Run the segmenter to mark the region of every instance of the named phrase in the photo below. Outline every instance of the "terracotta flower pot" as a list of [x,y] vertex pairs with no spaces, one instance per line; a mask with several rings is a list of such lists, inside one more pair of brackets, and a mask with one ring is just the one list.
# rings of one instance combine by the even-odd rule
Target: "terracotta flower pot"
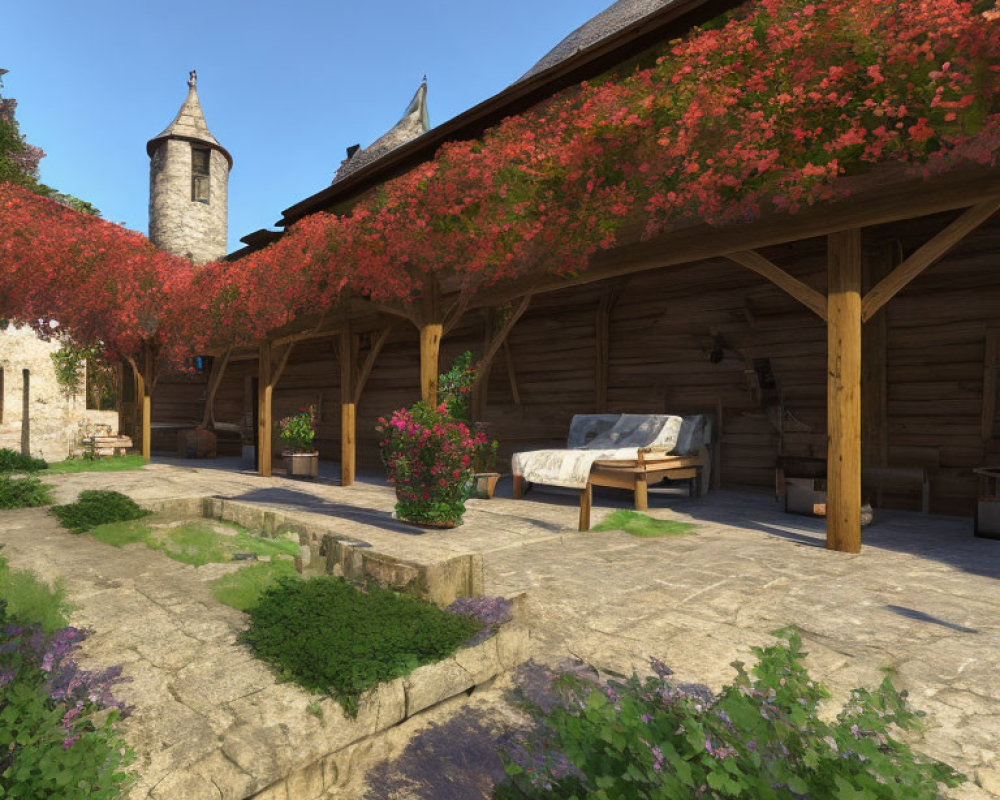
[[489,473],[475,473],[475,481],[474,496],[480,499],[492,499],[501,473],[491,472]]

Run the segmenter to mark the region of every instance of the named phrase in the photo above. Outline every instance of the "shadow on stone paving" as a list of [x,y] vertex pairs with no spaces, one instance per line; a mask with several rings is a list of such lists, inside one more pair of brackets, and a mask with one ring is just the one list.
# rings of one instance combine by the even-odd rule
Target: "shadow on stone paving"
[[[974,537],[972,518],[922,514],[915,511],[875,509],[873,524],[862,529],[862,547],[898,552],[939,562],[966,572],[996,579],[1000,578],[1000,541]],[[702,498],[667,496],[656,497],[650,492],[650,509],[667,508],[690,516],[692,520],[745,528],[801,543],[825,547],[825,518],[785,513],[769,495],[722,491],[712,493]]]
[[251,491],[228,499],[255,504],[265,505],[320,514],[376,527],[393,532],[413,536],[423,535],[423,530],[394,519],[389,512],[340,503],[334,503],[308,493],[285,488],[266,488]]
[[379,764],[367,773],[367,790],[364,800],[383,800],[391,797],[412,800],[486,800],[492,797],[493,787],[506,776],[497,745],[502,726],[493,715],[481,710],[464,709],[445,723],[433,725],[416,735],[397,759]]

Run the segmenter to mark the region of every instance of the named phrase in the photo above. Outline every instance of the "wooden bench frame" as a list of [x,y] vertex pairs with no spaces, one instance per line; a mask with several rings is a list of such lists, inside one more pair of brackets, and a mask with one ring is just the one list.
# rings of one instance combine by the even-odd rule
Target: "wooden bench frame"
[[[637,458],[633,460],[598,460],[593,464],[587,485],[580,493],[579,531],[589,531],[590,525],[593,486],[628,489],[633,492],[635,510],[642,511],[648,510],[648,487],[668,478],[675,480],[691,479],[691,495],[704,496],[708,492],[711,470],[711,456],[708,448],[702,445],[697,455],[675,456],[660,448],[641,448],[637,450]],[[526,490],[529,482],[522,476],[515,474],[513,478],[513,499],[520,499]]]

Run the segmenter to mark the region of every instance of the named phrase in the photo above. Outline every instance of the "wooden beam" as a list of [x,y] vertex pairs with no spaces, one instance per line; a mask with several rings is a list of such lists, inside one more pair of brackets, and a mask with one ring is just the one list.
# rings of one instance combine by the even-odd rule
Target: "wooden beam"
[[828,453],[826,519],[828,549],[852,553],[860,552],[861,458],[861,289],[862,276],[860,228],[829,235],[828,242],[829,317],[828,322],[828,389],[827,393]]
[[356,467],[356,402],[355,398],[356,386],[356,340],[348,326],[341,330],[338,349],[340,365],[341,419],[341,486],[350,486],[354,483]]
[[1000,197],[995,197],[971,207],[909,257],[865,295],[862,304],[862,320],[867,321],[893,297],[897,294],[919,275],[957,245],[972,231],[990,218],[1000,207]]
[[[471,407],[470,412],[472,420],[481,421],[485,420],[488,404],[488,392],[492,369],[492,363],[480,362],[473,384],[471,394]],[[485,353],[489,349],[493,332],[495,309],[481,309],[483,320],[483,335],[482,352]]]
[[463,292],[459,296],[453,303],[446,315],[443,327],[443,334],[446,335],[451,332],[461,319],[468,308],[473,295],[471,292]]
[[[491,364],[500,348],[504,346],[510,333],[527,309],[531,300],[531,295],[527,294],[522,297],[507,317],[501,327],[490,339],[489,344],[486,348],[480,361],[480,365]],[[483,380],[484,372],[480,367],[473,382],[473,391],[475,391],[477,384]]]
[[281,350],[280,354],[277,359],[277,364],[274,363],[274,344],[271,345],[271,363],[272,369],[269,382],[272,389],[276,387],[286,367],[295,344],[295,342],[288,342]]
[[259,355],[258,384],[258,472],[262,477],[270,477],[272,473],[272,423],[273,411],[272,407],[274,383],[272,379],[272,352],[270,342],[265,342],[260,345]]
[[955,169],[935,178],[899,180],[899,169],[874,170],[867,175],[843,179],[837,184],[852,191],[850,196],[791,214],[772,212],[753,222],[717,227],[702,223],[679,228],[647,240],[623,231],[619,236],[622,245],[593,253],[585,270],[575,278],[529,276],[498,287],[473,301],[473,305],[494,305],[529,292],[537,294],[638,272],[728,256],[735,253],[821,236],[860,226],[875,226],[953,210],[995,198],[1000,192],[1000,171],[977,166]]
[[981,437],[984,442],[993,438],[997,409],[997,398],[1000,368],[1000,328],[987,329],[984,361],[983,400],[981,424]]
[[360,403],[362,393],[376,361],[393,330],[393,326],[387,326],[376,334],[355,381],[353,400],[354,405]]
[[827,300],[824,295],[791,275],[757,252],[750,250],[730,254],[726,257],[769,280],[815,313],[823,320],[827,320]]
[[521,399],[518,386],[514,360],[509,342],[505,341],[503,345],[509,382],[513,401],[516,406],[521,406]]
[[212,365],[206,389],[206,398],[201,427],[208,428],[214,424],[214,405],[216,396],[233,350],[229,347],[220,358],[213,359]]
[[620,282],[604,290],[602,294],[595,319],[595,402],[594,406],[596,414],[606,412],[610,362],[610,325],[613,311],[625,288],[626,282]]

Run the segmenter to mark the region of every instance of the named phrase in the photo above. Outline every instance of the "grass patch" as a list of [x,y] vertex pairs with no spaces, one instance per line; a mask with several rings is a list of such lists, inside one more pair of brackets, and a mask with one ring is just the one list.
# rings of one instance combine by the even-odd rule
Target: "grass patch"
[[145,461],[141,454],[96,458],[98,459],[72,458],[48,465],[49,472],[59,474],[87,472],[114,472],[139,469],[145,465]]
[[0,473],[15,472],[33,472],[43,470],[47,468],[47,462],[42,459],[34,458],[30,456],[24,455],[17,451],[5,447],[0,450]]
[[356,716],[361,695],[381,683],[410,673],[414,668],[448,657],[481,628],[481,621],[448,613],[427,602],[374,586],[364,593],[342,579],[322,577],[305,581],[284,578],[263,592],[257,605],[250,609],[251,625],[239,639],[248,644],[257,656],[271,664],[283,678],[293,680],[311,691],[326,692],[338,699],[349,716]]
[[32,572],[27,570],[11,570],[6,560],[0,557],[0,601],[6,602],[6,611],[9,616],[39,624],[46,633],[51,633],[68,625],[67,616],[71,606],[66,600],[66,590],[63,582],[59,579],[51,586],[42,580]]
[[62,525],[75,533],[83,533],[103,524],[136,519],[146,516],[151,513],[140,507],[130,498],[118,492],[101,490],[88,490],[80,493],[76,503],[53,507],[52,511],[57,517]]
[[658,520],[639,512],[622,509],[612,513],[600,524],[593,528],[594,532],[602,531],[621,530],[633,536],[640,538],[654,538],[668,536],[676,536],[692,533],[696,528],[695,524],[672,521]]
[[235,553],[247,553],[273,558],[299,555],[298,544],[285,538],[267,539],[254,535],[237,524],[194,520],[181,525],[169,526],[157,522],[155,518],[111,523],[95,527],[88,533],[98,540],[116,547],[142,542],[152,549],[161,551],[172,559],[195,566],[233,561]]
[[49,487],[43,485],[37,477],[29,476],[21,478],[12,478],[8,475],[0,475],[0,509],[11,509],[39,507],[51,504],[52,500],[50,496]]
[[298,575],[295,570],[293,562],[285,560],[253,563],[233,573],[219,577],[211,583],[213,595],[220,602],[242,611],[248,611],[258,604],[261,594],[280,578],[296,579]]

